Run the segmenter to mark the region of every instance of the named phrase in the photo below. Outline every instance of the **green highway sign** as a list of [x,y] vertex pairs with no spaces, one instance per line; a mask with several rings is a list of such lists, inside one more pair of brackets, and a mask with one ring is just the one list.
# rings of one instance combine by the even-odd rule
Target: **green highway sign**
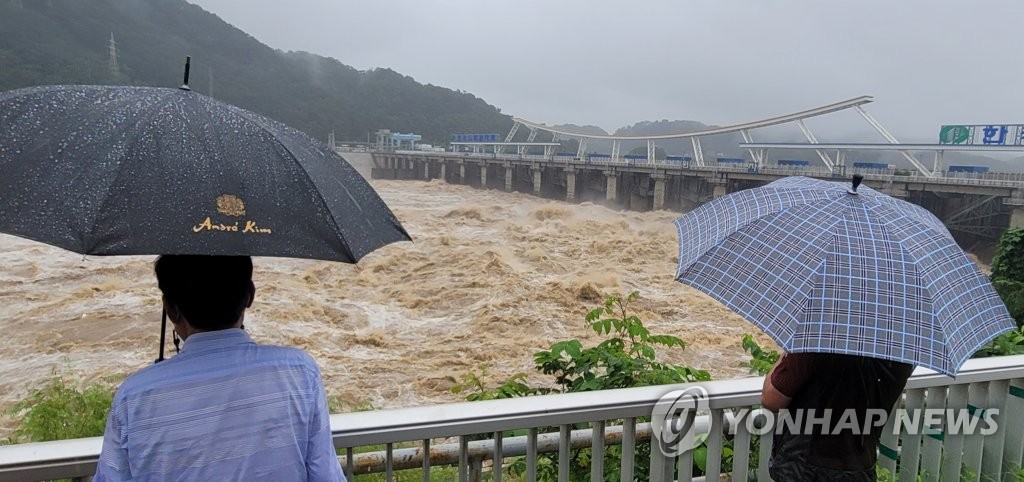
[[945,125],[941,127],[939,137],[940,144],[962,144],[968,141],[970,137],[970,130],[968,126],[962,125]]

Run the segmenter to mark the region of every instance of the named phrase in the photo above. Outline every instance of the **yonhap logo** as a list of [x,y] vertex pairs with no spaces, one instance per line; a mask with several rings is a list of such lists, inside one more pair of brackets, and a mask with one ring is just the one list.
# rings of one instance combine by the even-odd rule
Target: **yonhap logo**
[[[652,431],[660,451],[667,457],[676,457],[694,449],[703,443],[703,438],[693,437],[696,418],[699,412],[707,412],[709,408],[708,393],[702,386],[693,386],[687,388],[670,392],[659,399],[653,410],[651,420]],[[693,443],[684,443],[689,435]]]
[[[875,408],[867,409],[783,409],[773,412],[753,406],[735,407],[721,407],[724,434],[736,435],[740,429],[754,436],[763,436],[783,433],[809,435],[821,434],[838,435],[844,434],[859,435],[877,434],[888,430],[894,435],[905,434],[938,436],[945,435],[975,435],[988,436],[998,432],[1000,407],[984,408],[969,405],[964,408],[947,407],[941,408],[896,408],[890,411]],[[668,457],[678,457],[704,444],[711,425],[709,395],[706,389],[700,386],[691,386],[684,389],[674,390],[661,397],[655,405],[651,415],[651,427],[653,438],[661,453]],[[885,427],[891,421],[891,427]]]

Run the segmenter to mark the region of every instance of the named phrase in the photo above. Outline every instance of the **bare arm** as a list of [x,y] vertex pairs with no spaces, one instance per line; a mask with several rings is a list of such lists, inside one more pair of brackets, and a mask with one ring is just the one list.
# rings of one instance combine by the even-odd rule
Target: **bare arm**
[[776,370],[782,362],[782,358],[773,368],[774,369],[765,376],[762,391],[761,403],[764,408],[773,412],[776,412],[787,407],[793,398],[780,392],[772,383],[772,378]]

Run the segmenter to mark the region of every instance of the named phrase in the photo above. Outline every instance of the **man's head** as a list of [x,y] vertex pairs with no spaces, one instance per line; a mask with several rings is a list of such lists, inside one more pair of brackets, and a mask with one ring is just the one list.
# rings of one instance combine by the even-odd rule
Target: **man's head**
[[155,262],[155,270],[159,285],[164,297],[164,305],[169,317],[177,324],[185,321],[197,331],[213,331],[231,328],[241,321],[245,309],[251,305],[256,290],[252,281],[253,267],[251,257],[245,256],[162,255]]

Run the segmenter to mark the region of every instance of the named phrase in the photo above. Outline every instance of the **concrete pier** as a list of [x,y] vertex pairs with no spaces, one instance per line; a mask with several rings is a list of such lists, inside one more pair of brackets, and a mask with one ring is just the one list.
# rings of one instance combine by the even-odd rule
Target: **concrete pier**
[[653,210],[660,210],[664,208],[665,194],[665,175],[661,173],[656,173],[651,176],[654,180],[654,189]]
[[507,165],[505,169],[505,192],[512,192],[514,169],[511,165]]
[[487,171],[488,167],[485,161],[484,163],[480,163],[479,167],[480,171],[480,179],[481,187],[487,188]]
[[533,184],[533,193],[540,196],[542,184],[541,186],[542,176],[542,169],[535,167],[531,169]]
[[604,171],[606,178],[606,201],[612,202],[616,201],[617,197],[617,189],[618,173],[614,171]]
[[1009,227],[1024,227],[1024,207],[1015,207],[1012,209]]
[[575,169],[571,168],[566,168],[566,202],[575,202],[576,180],[576,174]]

